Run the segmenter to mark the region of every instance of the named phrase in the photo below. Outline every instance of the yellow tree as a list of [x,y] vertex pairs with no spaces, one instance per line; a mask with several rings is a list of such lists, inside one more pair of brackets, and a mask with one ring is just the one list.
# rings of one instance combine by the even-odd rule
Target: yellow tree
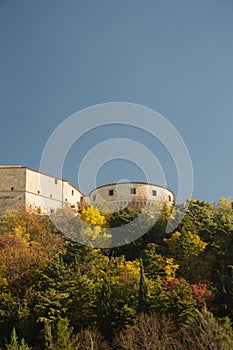
[[200,236],[193,234],[189,231],[187,232],[185,231],[181,233],[177,231],[172,234],[170,238],[164,238],[164,242],[168,245],[170,256],[173,257],[180,267],[180,272],[183,277],[190,279],[194,278],[198,278],[197,273],[196,267],[200,261],[198,259],[201,253],[206,249],[207,243],[201,240]]
[[110,234],[106,232],[106,225],[107,226],[105,217],[101,214],[99,210],[91,206],[88,207],[82,210],[80,217],[82,221],[82,227],[80,231],[80,243],[81,243],[85,245],[99,247],[106,247],[110,244],[111,240],[111,236]]

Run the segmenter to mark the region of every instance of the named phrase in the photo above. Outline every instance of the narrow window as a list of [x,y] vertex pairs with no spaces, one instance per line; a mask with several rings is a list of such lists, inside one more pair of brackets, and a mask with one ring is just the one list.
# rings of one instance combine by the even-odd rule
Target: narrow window
[[40,191],[38,189],[37,193],[40,194]]
[[58,182],[57,178],[56,180],[55,178],[55,184],[59,183]]
[[74,190],[71,191],[72,197],[74,194]]
[[114,192],[115,191],[111,189],[110,191],[109,189],[109,196],[113,196]]
[[52,198],[52,194],[50,194],[50,198]]
[[171,197],[172,196],[168,195],[168,201],[171,202]]
[[93,201],[96,201],[96,195],[93,195]]
[[11,187],[11,191],[14,191],[14,187]]
[[136,188],[131,188],[130,191],[131,194],[136,194]]
[[156,190],[152,190],[152,194],[153,196],[157,196],[157,191]]

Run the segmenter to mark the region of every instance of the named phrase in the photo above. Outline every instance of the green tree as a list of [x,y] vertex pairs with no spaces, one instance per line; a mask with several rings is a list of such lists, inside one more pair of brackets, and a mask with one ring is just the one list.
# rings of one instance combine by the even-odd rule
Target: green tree
[[112,316],[113,308],[112,310],[111,291],[111,286],[109,278],[105,276],[102,283],[100,290],[97,296],[97,304],[98,326],[101,332],[105,337],[106,339],[110,339],[113,335],[112,322]]
[[140,261],[140,277],[139,284],[138,303],[138,312],[141,313],[146,313],[147,311],[147,295],[148,291],[145,274],[144,272],[144,268],[143,263],[141,258]]
[[7,345],[6,343],[6,350],[30,350],[29,346],[26,343],[24,339],[22,339],[20,343],[18,340],[18,336],[17,336],[15,328],[13,328],[11,335],[10,341]]
[[69,322],[67,318],[59,318],[56,325],[53,330],[51,326],[47,321],[45,324],[45,349],[48,350],[72,350],[79,349],[78,336],[73,334],[73,328],[69,326]]
[[188,232],[184,231],[181,233],[177,231],[172,234],[170,238],[164,238],[164,242],[168,245],[169,249],[169,255],[173,257],[180,267],[180,275],[190,280],[195,281],[197,278],[197,272],[196,268],[200,261],[198,258],[201,253],[206,249],[207,243],[201,240],[200,235],[194,234],[189,231]]
[[205,308],[201,311],[198,311],[196,316],[187,324],[185,328],[182,328],[181,335],[182,342],[185,349],[196,350],[208,350],[206,349],[215,350],[231,350],[233,347],[233,333],[231,324],[229,318],[219,319],[215,318],[214,315]]

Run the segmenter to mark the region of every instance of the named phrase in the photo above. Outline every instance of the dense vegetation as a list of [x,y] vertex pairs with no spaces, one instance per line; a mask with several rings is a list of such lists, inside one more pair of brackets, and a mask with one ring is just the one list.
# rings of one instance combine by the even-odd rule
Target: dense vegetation
[[[174,221],[179,217],[181,209],[172,214],[169,208],[165,207],[159,219],[148,232],[135,242],[117,248],[107,249],[98,249],[81,245],[63,237],[47,217],[39,216],[32,213],[17,213],[9,211],[0,218],[0,348],[10,350],[25,349],[42,350],[74,349],[81,350],[104,350],[201,349],[233,350],[233,332],[231,324],[233,317],[233,212],[232,203],[227,199],[223,198],[216,204],[191,200],[185,217],[174,232],[167,234],[165,230],[169,218],[173,215]],[[105,227],[117,227],[133,220],[138,214],[127,209],[104,216],[91,207],[82,211],[82,219],[95,227],[90,229],[80,227],[83,235],[94,235],[97,240],[101,238],[110,239],[105,233]]]

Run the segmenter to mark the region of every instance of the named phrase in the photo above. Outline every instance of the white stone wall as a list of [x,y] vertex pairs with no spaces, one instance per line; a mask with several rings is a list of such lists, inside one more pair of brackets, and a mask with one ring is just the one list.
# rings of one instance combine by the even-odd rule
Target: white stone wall
[[57,209],[62,207],[62,179],[58,179],[52,176],[38,172],[32,169],[26,168],[26,185],[25,189],[26,203],[27,208],[28,208],[42,214],[54,212]]
[[71,185],[68,181],[51,176],[47,174],[44,174],[32,169],[23,167],[0,167],[0,213],[4,212],[8,209],[13,209],[17,210],[26,208],[43,214],[54,212],[56,209],[61,208],[65,205],[68,205],[77,210],[82,194],[77,188]]
[[35,171],[31,169],[27,168],[26,171],[26,192],[36,194],[38,194],[46,198],[51,198],[55,200],[62,201],[62,179],[58,179],[52,176]]
[[80,203],[82,195],[82,193],[76,188],[67,181],[65,180],[63,180],[63,201],[70,206],[75,209],[78,209],[78,203]]
[[157,185],[142,183],[135,183],[124,183],[112,184],[100,187],[94,190],[90,194],[90,204],[99,208],[103,210],[107,208],[111,210],[118,210],[127,206],[135,210],[139,210],[147,205],[153,207],[153,204],[161,203],[166,202],[170,205],[174,202],[174,194],[167,189]]

